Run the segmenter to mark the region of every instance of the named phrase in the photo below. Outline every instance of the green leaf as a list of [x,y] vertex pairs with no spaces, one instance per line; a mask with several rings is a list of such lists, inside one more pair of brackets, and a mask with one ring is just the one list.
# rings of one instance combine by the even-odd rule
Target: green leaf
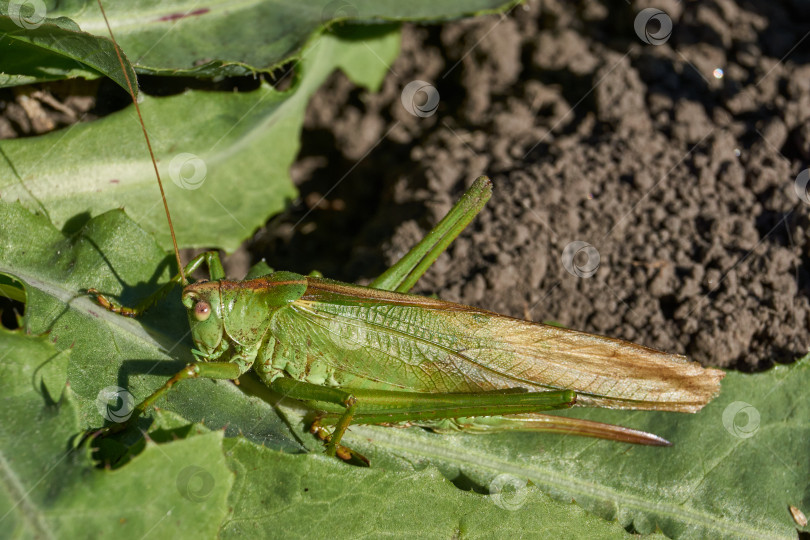
[[[350,20],[359,23],[382,23],[396,21],[441,21],[469,15],[499,11],[514,5],[515,1],[493,0],[416,0],[408,2],[380,2],[373,0],[256,1],[235,3],[224,0],[203,3],[185,0],[129,0],[104,3],[114,33],[122,48],[134,62],[139,72],[169,75],[220,76],[250,75],[257,71],[270,71],[289,61],[305,56],[304,49],[315,36],[336,21]],[[95,0],[74,0],[60,3],[58,9],[48,10],[48,16],[69,16],[85,31],[99,35],[108,35]]]
[[74,395],[64,383],[69,351],[59,351],[46,337],[35,337],[0,328],[0,349],[4,352],[0,366],[0,398],[4,414],[0,429],[0,476],[3,488],[0,492],[0,515],[8,538],[56,538],[101,537],[140,538],[146,535],[168,536],[179,528],[192,536],[213,537],[228,509],[226,502],[233,480],[222,453],[222,432],[216,432],[162,445],[148,443],[143,452],[124,468],[115,471],[94,469],[87,448],[75,446],[79,425]]
[[226,441],[228,462],[235,472],[237,480],[231,493],[230,504],[234,511],[222,525],[222,538],[267,537],[302,538],[354,538],[361,537],[444,538],[542,537],[549,538],[625,538],[630,536],[616,523],[608,523],[587,513],[571,501],[557,502],[514,477],[502,477],[502,490],[492,497],[459,490],[432,468],[408,472],[396,472],[350,467],[334,459],[315,454],[292,456],[257,446],[243,439]]
[[[277,398],[263,394],[248,377],[238,389],[228,382],[187,381],[171,391],[156,405],[192,422],[204,419],[208,427],[227,426],[228,437],[242,432],[252,443],[226,441],[229,467],[238,474],[229,502],[234,514],[225,521],[224,533],[254,527],[270,535],[271,521],[282,531],[329,532],[336,522],[353,534],[390,532],[408,526],[403,514],[416,522],[436,510],[436,534],[443,535],[454,527],[487,535],[498,524],[516,528],[532,516],[565,516],[572,499],[585,510],[643,533],[657,530],[675,538],[795,538],[796,526],[787,507],[810,508],[810,463],[807,459],[810,356],[790,366],[780,366],[759,375],[728,373],[720,396],[697,415],[579,409],[569,414],[655,432],[674,442],[671,448],[646,448],[606,441],[546,434],[439,435],[416,429],[352,426],[343,441],[372,460],[372,472],[313,456],[289,457],[255,447],[254,442],[289,452],[301,452],[292,433],[270,405]],[[59,349],[71,349],[67,376],[76,392],[80,427],[101,425],[95,398],[104,387],[118,385],[142,399],[183,363],[166,360],[165,348],[176,358],[188,358],[187,328],[176,295],[140,323],[104,311],[77,293],[90,285],[121,296],[130,305],[156,283],[166,281],[165,256],[151,238],[117,210],[89,220],[78,232],[66,236],[52,228],[46,220],[17,206],[0,203],[0,220],[12,227],[0,240],[0,271],[14,275],[27,286],[26,327],[35,333],[47,330]],[[465,493],[457,493],[430,472],[415,473],[434,466],[461,488],[485,491],[505,477],[511,486],[527,480],[564,505],[553,503],[530,490],[518,512],[489,514]],[[344,517],[374,510],[385,526]],[[319,454],[320,444],[297,425],[298,436]],[[300,418],[298,410],[283,406],[280,411],[294,423]],[[543,524],[572,519],[571,515],[531,523],[538,531]],[[295,511],[306,507],[307,520]],[[453,503],[440,507],[439,499]]]
[[[299,149],[299,136],[308,99],[333,70],[341,66],[353,79],[373,87],[379,84],[389,64],[398,53],[399,34],[388,27],[361,28],[343,40],[329,34],[312,44],[301,64],[301,79],[286,93],[263,84],[257,91],[234,94],[193,91],[167,98],[145,98],[141,106],[160,167],[179,243],[185,247],[221,247],[232,252],[272,215],[282,210],[297,194],[287,172]],[[71,228],[70,220],[81,214],[97,215],[113,208],[123,208],[167,248],[172,245],[152,165],[132,107],[93,123],[75,125],[69,129],[39,137],[0,142],[0,198],[7,201],[20,200],[30,209],[47,213],[54,225]]]
[[[9,4],[0,5],[0,55],[3,61],[0,77],[0,87],[5,87],[78,77],[93,79],[103,75],[109,77],[126,90],[128,86],[112,43],[107,37],[98,37],[81,31],[74,22],[66,18],[54,19],[44,17],[44,13],[37,13],[36,3],[30,2],[25,3],[15,2],[16,6],[33,8],[34,12],[25,17],[15,9],[9,14]],[[130,80],[135,81],[135,72],[127,65]]]

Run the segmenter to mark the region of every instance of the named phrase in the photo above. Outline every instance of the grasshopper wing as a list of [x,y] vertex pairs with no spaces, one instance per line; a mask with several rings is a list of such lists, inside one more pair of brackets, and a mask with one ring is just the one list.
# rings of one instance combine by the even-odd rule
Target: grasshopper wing
[[567,389],[576,391],[578,405],[616,408],[697,412],[717,394],[723,371],[704,368],[680,355],[669,354],[620,340],[516,319],[480,309],[414,295],[401,294],[309,277],[305,295],[275,316],[272,331],[277,337],[276,355],[287,358],[288,369],[300,373],[321,373],[325,384],[356,388],[437,392],[472,392],[514,388],[536,391]]

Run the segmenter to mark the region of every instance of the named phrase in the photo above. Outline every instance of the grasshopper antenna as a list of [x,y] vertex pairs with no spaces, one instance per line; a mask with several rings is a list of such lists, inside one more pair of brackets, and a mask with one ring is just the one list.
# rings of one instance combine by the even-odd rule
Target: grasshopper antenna
[[146,142],[156,176],[170,231],[179,271],[183,286],[188,285],[181,260],[171,217],[161,178],[159,172],[155,157],[144,121],[143,120],[135,92],[123,59],[122,53],[115,38],[101,1],[97,0],[100,9],[112,41],[128,87]]

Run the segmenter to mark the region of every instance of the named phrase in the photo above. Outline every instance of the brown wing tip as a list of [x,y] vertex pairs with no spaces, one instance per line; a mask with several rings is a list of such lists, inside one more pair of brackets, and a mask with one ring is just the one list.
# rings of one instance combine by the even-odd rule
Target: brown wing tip
[[711,368],[704,368],[701,379],[704,384],[699,396],[701,398],[689,412],[697,412],[716,397],[721,392],[721,382],[727,373],[719,369]]
[[671,384],[667,391],[657,395],[658,399],[643,399],[636,400],[596,395],[579,392],[577,402],[581,406],[589,406],[633,410],[667,411],[685,413],[696,413],[718,396],[721,390],[721,381],[725,376],[727,372],[713,368],[704,368],[695,362],[690,362],[691,366],[688,372],[678,377],[671,377]]
[[715,378],[718,384],[725,377],[726,373],[725,371],[719,369],[711,368],[705,368],[707,372],[708,373],[713,377]]
[[721,381],[727,373],[719,369],[702,367],[693,362],[698,369],[678,381],[678,385],[682,391],[679,397],[670,401],[665,400],[655,403],[648,403],[649,407],[635,405],[628,408],[633,408],[690,413],[698,412],[721,393]]

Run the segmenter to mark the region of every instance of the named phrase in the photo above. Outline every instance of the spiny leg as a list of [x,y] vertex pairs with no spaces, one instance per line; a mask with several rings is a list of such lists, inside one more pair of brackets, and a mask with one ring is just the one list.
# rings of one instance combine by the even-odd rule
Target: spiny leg
[[424,238],[396,263],[372,282],[370,286],[378,289],[399,292],[408,292],[418,280],[449,245],[477,215],[489,199],[492,192],[492,184],[488,177],[480,176],[471,186],[445,216]]
[[[271,389],[286,397],[305,401],[318,410],[337,417],[334,430],[328,439],[327,454],[334,455],[345,432],[352,420],[365,424],[382,424],[464,417],[529,413],[571,407],[575,401],[575,393],[571,391],[526,392],[521,389],[514,389],[475,393],[427,393],[373,390],[331,388],[285,378],[279,378],[270,383]],[[316,431],[320,428],[320,421],[316,421],[314,427]]]
[[[93,288],[87,290],[88,293],[95,295],[99,304],[108,310],[129,317],[137,317],[141,315],[147,310],[169,294],[176,285],[183,285],[181,276],[179,272],[167,283],[141,301],[134,307],[126,307],[121,305]],[[204,261],[209,270],[210,280],[224,279],[225,275],[218,252],[209,251],[201,254],[192,259],[184,270],[187,275],[199,268]]]
[[[358,402],[351,421],[355,424],[392,424],[404,422],[442,432],[490,433],[509,431],[526,431],[564,434],[589,437],[650,446],[670,446],[669,441],[657,435],[635,429],[583,419],[543,414],[538,412],[571,407],[575,400],[575,393],[571,391],[526,392],[522,388],[487,392],[460,394],[418,394],[403,392],[382,392],[372,391],[370,396],[360,389],[352,391]],[[336,415],[326,413],[319,419],[321,424],[330,425]]]
[[[342,413],[330,436],[325,436],[320,428],[320,424],[316,419],[310,430],[326,442],[326,454],[334,457],[339,449],[343,454],[352,452],[339,444],[356,410],[357,400],[352,392],[337,388],[328,387],[302,382],[287,378],[279,378],[270,383],[270,388],[283,396],[301,400],[321,402],[337,405],[343,409]],[[342,459],[346,458],[341,454]]]
[[106,434],[116,433],[123,430],[140,416],[162,396],[176,384],[183,380],[199,378],[218,379],[238,379],[244,370],[238,364],[229,362],[195,362],[187,365],[180,371],[173,376],[163,385],[135,407],[131,416],[126,422],[110,426],[102,432]]
[[[370,463],[369,460],[364,456],[347,447],[340,445],[335,445],[335,455],[339,458],[345,461],[352,461],[354,458],[359,463],[365,464],[367,467]],[[322,426],[321,420],[322,416],[317,416],[310,426],[310,432],[316,436],[322,441],[327,444],[331,442],[332,438],[331,432]]]

